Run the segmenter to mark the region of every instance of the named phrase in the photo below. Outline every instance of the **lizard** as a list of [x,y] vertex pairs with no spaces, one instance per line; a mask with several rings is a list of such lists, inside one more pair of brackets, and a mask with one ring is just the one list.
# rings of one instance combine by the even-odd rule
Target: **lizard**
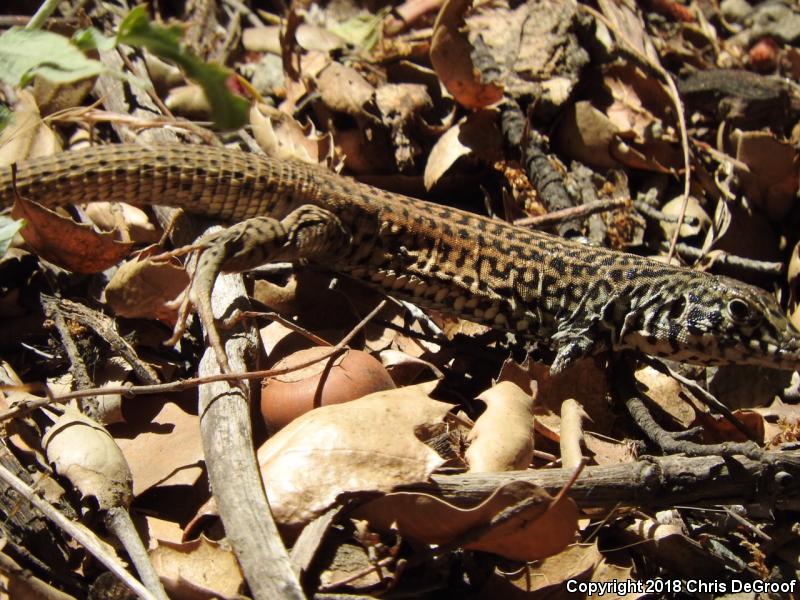
[[178,207],[190,213],[234,223],[227,229],[204,242],[192,287],[194,302],[224,372],[227,361],[213,323],[209,296],[220,271],[244,271],[271,261],[303,261],[318,263],[380,289],[391,296],[529,338],[545,340],[556,350],[551,372],[562,372],[578,359],[605,350],[634,350],[653,356],[703,365],[747,364],[792,370],[800,368],[800,333],[788,321],[773,294],[739,281],[601,247],[590,246],[469,212],[381,190],[334,173],[317,165],[265,157],[237,150],[191,145],[142,146],[113,143],[20,162],[15,168],[0,168],[0,204],[9,205],[17,195],[50,206],[96,201],[123,201],[134,204],[157,204]]

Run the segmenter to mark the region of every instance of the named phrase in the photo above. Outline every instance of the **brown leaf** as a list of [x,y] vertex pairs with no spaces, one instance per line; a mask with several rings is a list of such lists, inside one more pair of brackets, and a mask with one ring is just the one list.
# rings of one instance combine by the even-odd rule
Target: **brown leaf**
[[133,492],[137,496],[157,485],[168,487],[194,486],[203,473],[201,465],[203,453],[199,429],[199,418],[192,410],[173,401],[165,401],[163,397],[153,396],[143,398],[129,399],[122,405],[126,423],[116,424],[110,427],[131,469],[134,485]]
[[737,130],[732,137],[736,147],[736,159],[750,167],[749,171],[740,171],[740,177],[746,197],[767,213],[771,220],[780,221],[795,207],[798,188],[798,166],[800,159],[794,145],[789,142],[776,139],[772,133],[760,131],[742,132]]
[[166,261],[148,257],[127,262],[118,269],[105,288],[106,301],[117,315],[129,318],[155,318],[169,325],[174,325],[178,309],[168,304],[177,298],[189,284],[189,276],[180,264],[171,259]]
[[471,58],[473,49],[462,29],[464,25],[464,15],[471,5],[471,0],[448,0],[441,8],[434,25],[430,54],[431,62],[439,78],[448,90],[463,107],[475,109],[490,106],[502,98],[503,88],[494,83],[484,83]]
[[74,272],[89,274],[101,272],[116,264],[129,253],[131,244],[114,240],[115,234],[97,232],[92,226],[78,223],[69,218],[63,217],[51,209],[18,197],[15,201],[11,216],[17,219],[25,219],[27,224],[20,233],[34,252],[46,260]]
[[303,127],[288,114],[262,103],[252,105],[250,112],[250,123],[253,129],[254,136],[259,145],[269,156],[281,159],[298,160],[314,164],[323,163],[332,160],[333,142],[330,134],[318,134],[313,127]]
[[367,117],[371,119],[372,115],[366,112],[366,107],[374,101],[375,91],[372,85],[356,70],[332,61],[324,70],[319,73],[316,83],[323,102],[332,110],[344,113],[354,117]]
[[528,482],[516,481],[500,487],[481,503],[471,508],[458,507],[432,495],[408,492],[392,493],[367,503],[354,511],[354,517],[368,520],[374,527],[397,530],[404,536],[430,544],[446,544],[479,527],[486,525],[505,510],[521,502],[536,498],[534,503],[519,514],[483,533],[478,539],[467,542],[463,547],[493,553],[516,560],[536,560],[556,553],[573,541],[577,525],[577,510],[571,499],[565,498],[551,506],[552,498],[542,489]]

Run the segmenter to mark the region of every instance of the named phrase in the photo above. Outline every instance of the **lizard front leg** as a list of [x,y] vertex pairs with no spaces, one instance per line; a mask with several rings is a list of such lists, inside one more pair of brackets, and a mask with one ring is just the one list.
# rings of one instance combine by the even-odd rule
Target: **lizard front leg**
[[270,217],[255,217],[234,225],[201,242],[202,247],[190,291],[190,300],[195,306],[223,373],[231,373],[221,339],[216,327],[211,305],[211,295],[214,284],[220,272],[242,272],[270,262],[306,260],[322,260],[327,256],[337,256],[350,245],[352,238],[336,215],[325,209],[312,205],[302,205],[281,220]]

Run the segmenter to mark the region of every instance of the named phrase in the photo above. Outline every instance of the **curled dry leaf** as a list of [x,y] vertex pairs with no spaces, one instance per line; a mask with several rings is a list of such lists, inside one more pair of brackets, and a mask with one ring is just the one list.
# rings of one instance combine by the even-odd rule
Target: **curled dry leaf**
[[486,410],[476,421],[468,437],[470,445],[465,454],[470,472],[487,472],[527,469],[534,452],[533,436],[534,419],[533,414],[534,395],[529,395],[512,382],[504,381],[480,394],[477,398],[486,403]]
[[129,318],[155,318],[171,326],[174,324],[177,314],[176,308],[168,304],[179,296],[189,285],[189,276],[180,264],[173,260],[159,260],[151,258],[128,261],[118,269],[105,289],[106,301],[117,315]]
[[27,222],[21,233],[27,244],[41,257],[55,264],[74,272],[88,274],[99,273],[116,264],[129,253],[131,244],[117,241],[114,233],[99,233],[90,225],[80,224],[45,207],[18,197],[15,201],[11,215],[18,220],[24,218]]
[[114,230],[118,231],[121,239],[125,241],[131,241],[135,243],[154,243],[158,241],[159,235],[146,213],[142,209],[123,202],[90,202],[84,210],[85,215],[97,226],[102,230],[110,231]]
[[121,450],[107,430],[98,423],[75,411],[69,409],[56,420],[43,437],[42,444],[48,460],[54,465],[57,472],[68,479],[79,490],[83,497],[95,497],[101,510],[106,510],[116,507],[128,508],[132,499],[132,479],[130,471]]
[[433,379],[440,380],[444,377],[442,371],[433,363],[401,351],[388,348],[381,351],[379,355],[380,360],[383,365],[391,375],[393,381],[400,386],[409,385],[421,379]]
[[414,386],[372,394],[348,403],[318,408],[298,418],[267,441],[258,449],[258,460],[276,522],[290,532],[314,519],[333,504],[340,493],[363,491],[386,491],[400,484],[426,480],[434,470],[445,461],[416,436],[421,432],[430,431],[442,426],[442,419],[452,406],[427,397],[437,383],[431,382]]
[[484,161],[491,162],[499,158],[502,142],[502,138],[496,126],[496,115],[494,111],[482,110],[471,114],[442,135],[431,150],[425,169],[424,182],[426,189],[431,189],[439,179],[460,157],[471,154]]
[[503,94],[503,88],[496,84],[483,82],[479,71],[474,64],[472,58],[473,48],[463,30],[465,14],[472,4],[471,0],[449,0],[442,6],[435,23],[431,43],[430,58],[435,71],[446,88],[463,107],[475,109],[487,107],[499,101]]
[[51,155],[61,150],[62,146],[58,136],[42,119],[37,105],[32,95],[27,91],[23,90],[18,93],[18,102],[14,109],[11,120],[2,131],[0,138],[0,165],[9,165],[30,158]]
[[583,459],[582,447],[584,442],[583,420],[589,417],[578,402],[571,398],[562,402],[561,411],[560,448],[563,468],[573,469],[578,467]]
[[151,562],[168,592],[175,597],[186,598],[219,598],[226,599],[242,598],[238,594],[244,583],[243,577],[236,558],[231,549],[202,535],[199,539],[184,543],[175,543],[160,541],[157,547],[150,552]]
[[319,134],[312,127],[305,128],[289,115],[266,104],[260,103],[252,105],[250,112],[250,123],[253,129],[254,136],[259,145],[269,156],[286,160],[298,160],[314,164],[332,159],[333,142],[330,134]]
[[429,544],[445,544],[455,541],[476,529],[490,524],[498,515],[522,502],[532,503],[512,518],[488,529],[477,538],[464,543],[465,548],[494,553],[515,560],[537,560],[557,553],[574,541],[577,524],[577,509],[573,501],[566,497],[551,505],[552,497],[536,485],[522,481],[514,481],[500,487],[481,503],[471,508],[458,507],[432,495],[410,492],[392,493],[367,503],[353,512],[353,517],[368,520],[373,527],[396,530],[406,537]]

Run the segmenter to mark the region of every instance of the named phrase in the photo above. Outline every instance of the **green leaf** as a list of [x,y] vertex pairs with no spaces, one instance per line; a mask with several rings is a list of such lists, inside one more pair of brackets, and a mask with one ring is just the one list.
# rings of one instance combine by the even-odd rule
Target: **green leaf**
[[103,35],[100,31],[93,27],[76,31],[71,38],[73,43],[82,50],[93,50],[108,51],[114,49],[117,44],[116,37],[109,38]]
[[15,220],[5,216],[0,216],[0,256],[5,255],[16,233],[24,226],[25,222],[24,220]]
[[228,81],[236,76],[233,72],[219,65],[204,63],[180,43],[182,30],[179,26],[165,27],[149,22],[144,6],[138,6],[128,15],[121,25],[117,37],[118,42],[135,46],[144,47],[158,57],[171,61],[178,65],[188,77],[201,86],[209,102],[215,124],[222,129],[235,129],[241,127],[248,119],[249,101],[229,91]]
[[386,7],[378,11],[376,15],[362,15],[351,18],[341,23],[334,23],[328,26],[328,30],[342,38],[351,45],[363,48],[369,51],[379,40],[381,25],[385,18],[391,11],[391,7]]
[[106,69],[99,61],[88,58],[65,37],[47,31],[12,28],[0,35],[0,80],[10,85],[23,85],[35,76],[41,76],[55,83],[67,83],[98,75]]
[[11,110],[5,105],[0,104],[0,131],[1,133],[10,122],[13,114]]

